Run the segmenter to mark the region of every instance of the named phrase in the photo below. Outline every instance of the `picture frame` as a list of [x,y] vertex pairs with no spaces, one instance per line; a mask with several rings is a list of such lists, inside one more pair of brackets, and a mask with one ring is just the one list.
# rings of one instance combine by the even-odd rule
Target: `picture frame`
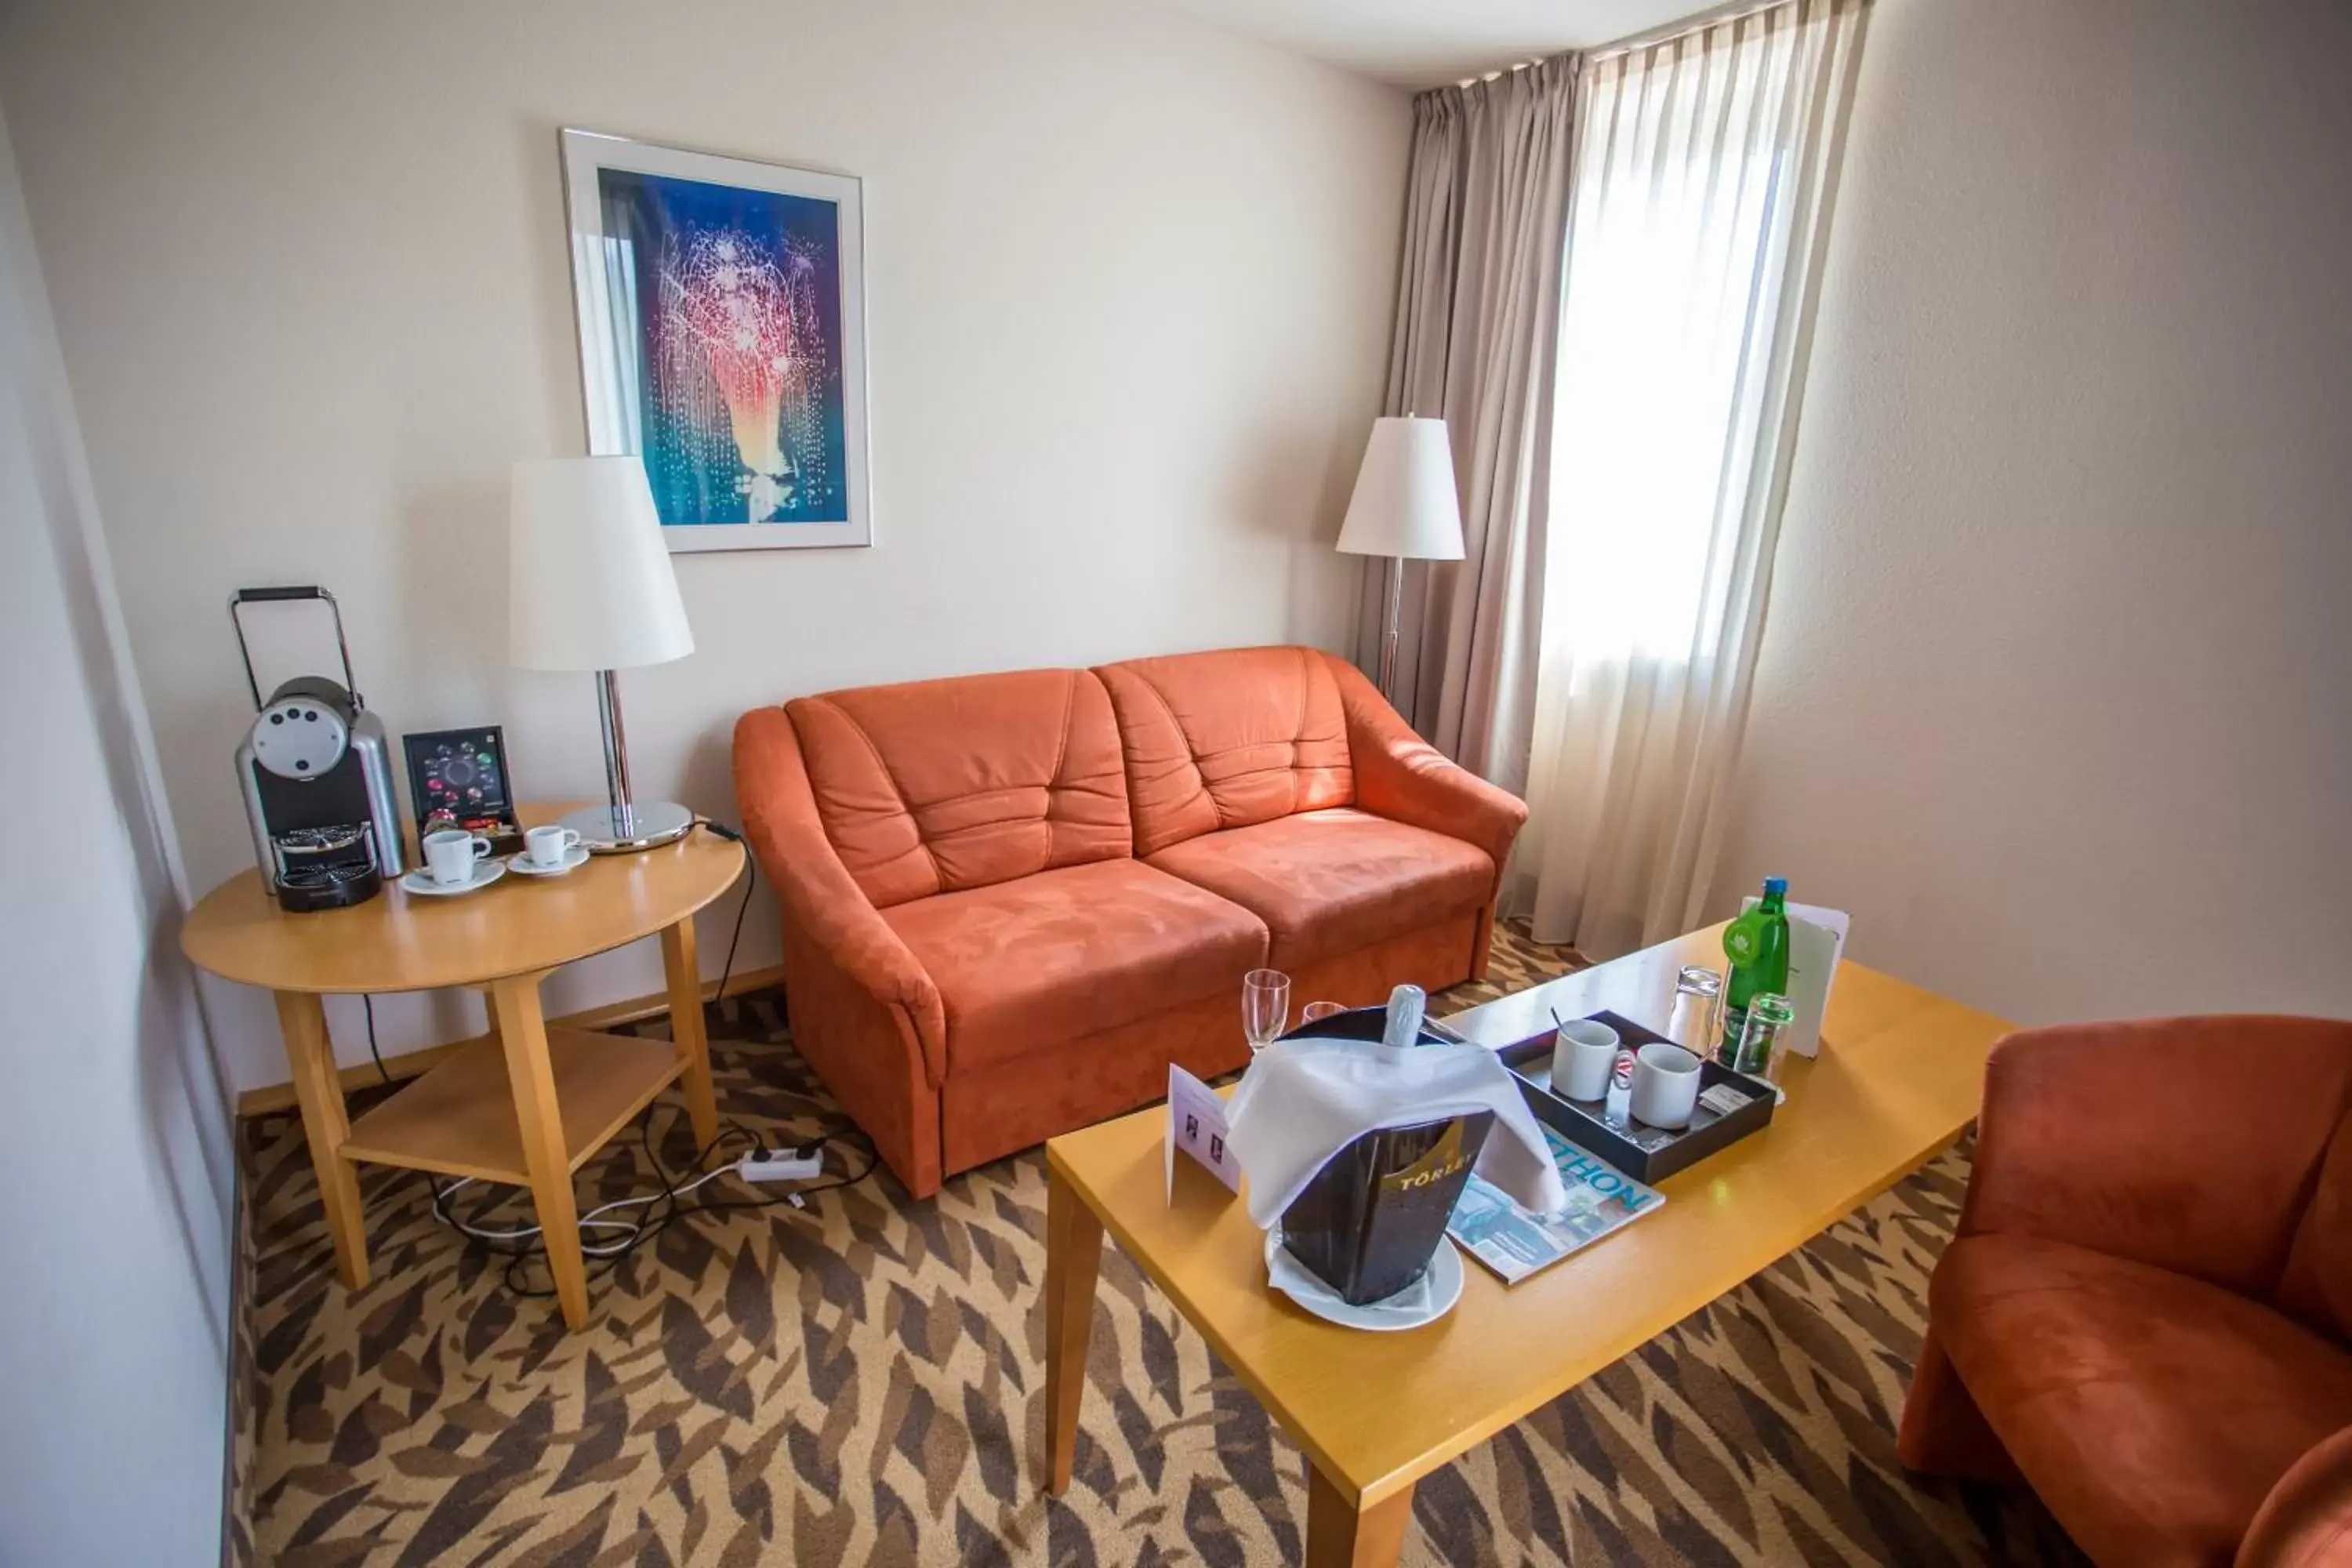
[[694,152],[566,127],[560,135],[589,454],[640,456],[672,552],[869,545],[873,541],[867,422],[862,182],[851,175]]

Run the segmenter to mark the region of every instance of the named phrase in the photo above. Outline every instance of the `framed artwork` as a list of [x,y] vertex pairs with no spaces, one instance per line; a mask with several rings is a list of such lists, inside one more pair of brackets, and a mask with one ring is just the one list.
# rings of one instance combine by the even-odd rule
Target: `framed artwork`
[[677,150],[567,128],[561,134],[590,454],[640,456],[672,552],[871,544],[860,181],[853,177]]

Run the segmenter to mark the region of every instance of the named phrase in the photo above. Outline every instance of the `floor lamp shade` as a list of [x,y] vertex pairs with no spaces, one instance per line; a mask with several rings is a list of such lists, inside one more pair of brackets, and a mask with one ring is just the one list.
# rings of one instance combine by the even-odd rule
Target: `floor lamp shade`
[[509,605],[510,662],[527,669],[595,672],[610,804],[577,811],[562,818],[593,853],[643,850],[674,841],[691,830],[695,818],[686,807],[669,802],[642,803],[634,799],[616,670],[679,659],[695,647],[642,462],[635,455],[519,461],[512,476]]
[[1384,417],[1377,419],[1356,482],[1337,547],[1343,552],[1426,560],[1458,560],[1464,557],[1462,522],[1453,460],[1444,421],[1433,418]]
[[1465,557],[1461,512],[1447,429],[1443,419],[1397,416],[1376,419],[1336,548],[1343,552],[1389,557],[1379,676],[1381,691],[1393,702],[1401,701],[1396,680],[1405,560],[1457,561]]
[[509,605],[510,661],[520,668],[555,671],[608,670],[665,663],[693,652],[693,639],[641,459],[632,455],[523,461],[515,465],[512,478]]

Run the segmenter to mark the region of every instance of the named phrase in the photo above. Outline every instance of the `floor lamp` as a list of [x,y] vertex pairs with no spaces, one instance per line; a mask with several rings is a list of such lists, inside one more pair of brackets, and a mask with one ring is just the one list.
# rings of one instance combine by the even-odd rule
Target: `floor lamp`
[[1405,561],[1413,560],[1455,561],[1464,558],[1461,514],[1445,423],[1439,418],[1407,417],[1377,418],[1360,467],[1337,548],[1344,552],[1389,558],[1379,679],[1381,689],[1392,704],[1397,701],[1396,673]]
[[568,814],[561,825],[577,830],[592,853],[614,853],[647,848],[682,837],[694,826],[691,811],[672,802],[640,803],[633,797],[616,671],[666,662],[693,652],[693,640],[642,462],[635,455],[525,461],[515,465],[512,480],[509,605],[510,662],[522,668],[595,673],[610,804]]

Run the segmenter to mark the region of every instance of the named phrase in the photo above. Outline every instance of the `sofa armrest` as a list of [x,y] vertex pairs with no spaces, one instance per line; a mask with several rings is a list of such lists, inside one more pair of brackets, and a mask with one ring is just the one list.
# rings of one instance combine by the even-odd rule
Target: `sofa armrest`
[[1988,1064],[1976,1155],[1958,1233],[2022,1234],[2066,1243],[2202,1279],[2242,1294],[2266,1297],[2279,1281],[2307,1191],[2352,1093],[2352,1022],[2231,1015],[2072,1026],[2013,1033],[1995,1045]]
[[2235,1556],[2235,1568],[2338,1568],[2352,1558],[2352,1427],[2346,1427],[2313,1448],[2286,1471],[2264,1500]]
[[782,903],[785,917],[849,980],[884,1006],[903,1009],[921,1043],[926,1079],[934,1089],[943,1080],[945,1066],[945,1012],[937,986],[898,933],[887,923],[844,866],[823,828],[796,732],[785,710],[769,707],[745,713],[736,725],[733,759],[735,784],[747,837]]
[[1327,654],[1338,682],[1346,721],[1358,805],[1377,815],[1468,842],[1486,851],[1493,861],[1498,880],[1528,811],[1523,801],[1451,761],[1416,734],[1370,682],[1353,664]]

